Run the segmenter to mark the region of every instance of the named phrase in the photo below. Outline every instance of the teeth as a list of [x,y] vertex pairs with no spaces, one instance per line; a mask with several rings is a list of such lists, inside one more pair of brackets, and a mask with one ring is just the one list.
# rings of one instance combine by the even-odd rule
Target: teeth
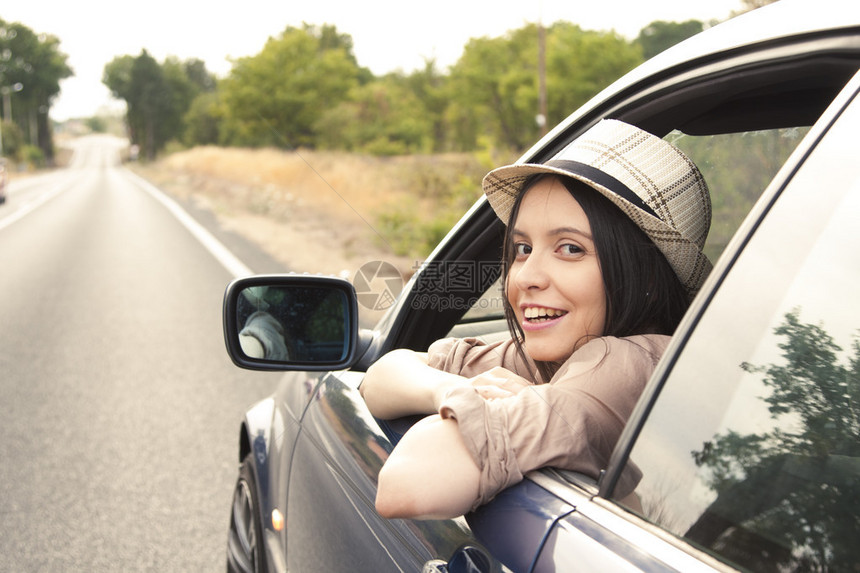
[[524,309],[524,317],[527,319],[552,318],[566,314],[566,311],[547,308],[539,307],[528,307]]

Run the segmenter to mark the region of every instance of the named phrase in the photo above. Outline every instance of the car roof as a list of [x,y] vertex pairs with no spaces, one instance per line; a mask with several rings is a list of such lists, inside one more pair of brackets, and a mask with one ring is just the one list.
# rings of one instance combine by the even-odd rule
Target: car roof
[[[671,68],[688,61],[707,59],[708,56],[793,37],[860,28],[860,2],[837,0],[780,0],[730,19],[691,37],[667,49],[622,78],[617,83],[631,82],[665,68]],[[607,90],[613,89],[614,83]]]
[[[811,124],[848,78],[856,72],[860,45],[860,3],[841,0],[781,0],[721,23],[679,43],[643,63],[608,86],[558,125],[523,155],[519,161],[542,161],[559,151],[559,142],[567,141],[601,118],[612,117],[633,123],[658,135],[664,135],[673,129],[684,127],[686,133],[715,133],[757,127],[748,123],[755,117],[762,129],[784,126]],[[738,119],[736,126],[727,121],[724,110],[711,114],[691,113],[690,123],[684,126],[676,109],[668,113],[670,120],[662,114],[671,107],[671,100],[693,100],[688,96],[666,94],[662,105],[641,106],[642,94],[651,89],[656,100],[660,94],[660,82],[672,78],[672,92],[676,91],[680,76],[693,69],[698,74],[731,70],[766,57],[771,63],[783,58],[786,62],[783,78],[797,82],[794,88],[781,86],[783,93],[795,92],[793,98],[818,99],[821,104],[794,108],[807,113],[808,117],[790,117],[790,102],[782,109],[775,109],[769,118],[761,113],[761,102],[747,97],[743,105],[731,102]],[[809,60],[815,50],[832,55],[825,65],[819,60],[807,62],[808,73],[798,73],[798,58],[802,56]],[[700,82],[697,86],[704,96],[711,90],[711,98],[720,98],[730,86],[716,84],[711,88]],[[625,115],[623,103],[628,94],[635,94],[639,102],[633,115]],[[782,80],[777,69],[767,81],[777,83]],[[833,56],[840,52],[854,55],[848,58]],[[692,116],[698,116],[698,124],[692,121]],[[714,112],[721,102],[714,101]],[[699,97],[696,101],[703,102],[708,97]],[[745,116],[743,106],[749,108]]]

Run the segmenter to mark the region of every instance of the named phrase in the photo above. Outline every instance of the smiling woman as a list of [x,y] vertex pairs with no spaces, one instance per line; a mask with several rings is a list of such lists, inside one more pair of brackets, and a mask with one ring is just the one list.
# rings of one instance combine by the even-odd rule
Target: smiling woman
[[[492,171],[484,180],[484,190],[496,214],[507,224],[503,261],[505,304],[511,339],[487,346],[473,339],[447,339],[433,344],[426,355],[400,349],[385,356],[369,369],[360,389],[372,413],[381,418],[415,414],[434,414],[408,430],[380,471],[377,510],[386,517],[447,517],[460,515],[490,500],[500,491],[521,480],[527,471],[547,466],[576,471],[595,478],[605,466],[630,413],[691,299],[711,268],[702,251],[711,215],[708,189],[696,166],[671,144],[621,121],[604,120],[575,140],[556,159],[546,164],[509,166]],[[640,476],[632,466],[621,479],[620,496],[631,494]]]
[[509,234],[514,253],[513,260],[508,262],[507,296],[517,323],[525,334],[525,351],[534,360],[544,362],[562,362],[590,338],[598,337],[603,333],[606,307],[605,290],[589,219],[580,203],[558,177],[545,177],[533,184],[523,196],[516,222]]

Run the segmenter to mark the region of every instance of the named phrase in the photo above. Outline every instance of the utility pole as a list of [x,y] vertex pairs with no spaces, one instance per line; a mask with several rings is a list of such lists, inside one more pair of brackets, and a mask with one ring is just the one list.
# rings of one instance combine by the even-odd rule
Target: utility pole
[[537,122],[540,129],[540,136],[547,134],[547,104],[546,85],[545,38],[545,30],[541,19],[538,23],[538,60],[539,106],[537,118]]

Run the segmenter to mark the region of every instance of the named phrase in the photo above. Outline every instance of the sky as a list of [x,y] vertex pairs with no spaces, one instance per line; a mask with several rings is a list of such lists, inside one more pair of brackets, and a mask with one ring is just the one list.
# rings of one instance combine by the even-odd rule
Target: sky
[[61,83],[61,91],[51,107],[51,118],[61,121],[75,117],[89,117],[104,109],[122,109],[121,103],[113,99],[101,80],[104,66],[116,56],[139,55],[144,48],[159,61],[171,55],[183,60],[197,58],[205,62],[208,70],[221,78],[229,74],[232,59],[259,54],[268,38],[277,36],[288,26],[331,24],[352,37],[357,62],[377,75],[398,70],[409,72],[423,67],[426,60],[433,58],[442,72],[457,61],[470,38],[501,36],[528,23],[541,21],[546,25],[560,20],[575,23],[588,30],[613,30],[631,40],[652,21],[725,20],[742,6],[741,0],[507,0],[435,0],[418,3],[405,0],[249,0],[236,1],[154,0],[133,3],[110,0],[5,0],[0,7],[0,18],[8,22],[20,22],[37,33],[56,35],[75,75]]

